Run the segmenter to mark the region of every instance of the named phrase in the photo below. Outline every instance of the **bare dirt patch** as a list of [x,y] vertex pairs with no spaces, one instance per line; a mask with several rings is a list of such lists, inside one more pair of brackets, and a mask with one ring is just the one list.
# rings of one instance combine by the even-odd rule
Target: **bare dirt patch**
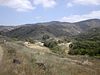
[[27,45],[28,48],[32,48],[34,50],[38,50],[39,52],[46,53],[51,53],[51,50],[50,52],[49,48],[35,44],[28,43],[24,43],[26,47]]

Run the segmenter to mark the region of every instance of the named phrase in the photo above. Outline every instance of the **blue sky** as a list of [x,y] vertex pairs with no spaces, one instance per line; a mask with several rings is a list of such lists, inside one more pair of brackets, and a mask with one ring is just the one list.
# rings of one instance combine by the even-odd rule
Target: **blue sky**
[[17,25],[31,23],[29,24],[33,23],[42,22],[54,21],[71,22],[75,22],[85,20],[87,19],[98,18],[100,19],[100,0],[0,0],[0,24],[3,25]]

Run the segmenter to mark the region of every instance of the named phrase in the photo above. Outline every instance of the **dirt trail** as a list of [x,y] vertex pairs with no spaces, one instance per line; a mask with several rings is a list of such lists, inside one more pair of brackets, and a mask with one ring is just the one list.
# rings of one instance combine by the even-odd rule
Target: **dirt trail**
[[33,48],[31,49],[36,50],[40,53],[51,53],[51,50],[50,52],[49,48],[42,46],[40,46],[36,44],[24,43],[26,47],[27,46],[29,48]]

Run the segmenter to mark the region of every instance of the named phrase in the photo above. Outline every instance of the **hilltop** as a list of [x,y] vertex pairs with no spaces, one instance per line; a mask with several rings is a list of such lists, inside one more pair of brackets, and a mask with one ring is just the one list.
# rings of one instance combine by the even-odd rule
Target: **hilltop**
[[87,20],[79,22],[73,23],[63,22],[55,21],[43,23],[31,24],[22,25],[18,27],[15,27],[15,28],[11,30],[6,32],[4,31],[3,35],[10,37],[22,39],[29,38],[36,39],[40,39],[45,35],[47,35],[51,37],[60,37],[65,36],[69,37],[77,35],[87,31],[88,30],[92,28],[100,27],[100,20],[98,19],[89,19],[91,20]]

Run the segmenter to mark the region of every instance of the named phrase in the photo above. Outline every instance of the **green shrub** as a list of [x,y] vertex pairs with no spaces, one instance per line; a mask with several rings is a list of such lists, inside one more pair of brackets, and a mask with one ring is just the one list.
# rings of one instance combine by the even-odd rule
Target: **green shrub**
[[50,36],[46,34],[44,36],[43,34],[42,40],[46,40],[50,38]]
[[80,41],[79,43],[79,41],[72,44],[74,45],[70,47],[69,55],[70,54],[75,54],[76,55],[77,54],[82,55],[86,55],[95,56],[99,54],[100,54],[100,41],[96,42],[98,41]]
[[35,42],[32,38],[28,38],[27,40],[26,38],[26,41],[34,44]]
[[44,42],[44,46],[48,47],[49,48],[55,48],[53,47],[57,46],[57,42],[55,41],[53,41],[49,40],[51,41],[46,41]]
[[50,39],[49,41],[45,41],[44,44],[44,46],[49,47],[47,48],[51,48],[49,49],[54,53],[58,54],[62,56],[64,56],[65,52],[64,48],[63,50],[59,45],[58,47],[58,42],[53,40],[51,41]]

